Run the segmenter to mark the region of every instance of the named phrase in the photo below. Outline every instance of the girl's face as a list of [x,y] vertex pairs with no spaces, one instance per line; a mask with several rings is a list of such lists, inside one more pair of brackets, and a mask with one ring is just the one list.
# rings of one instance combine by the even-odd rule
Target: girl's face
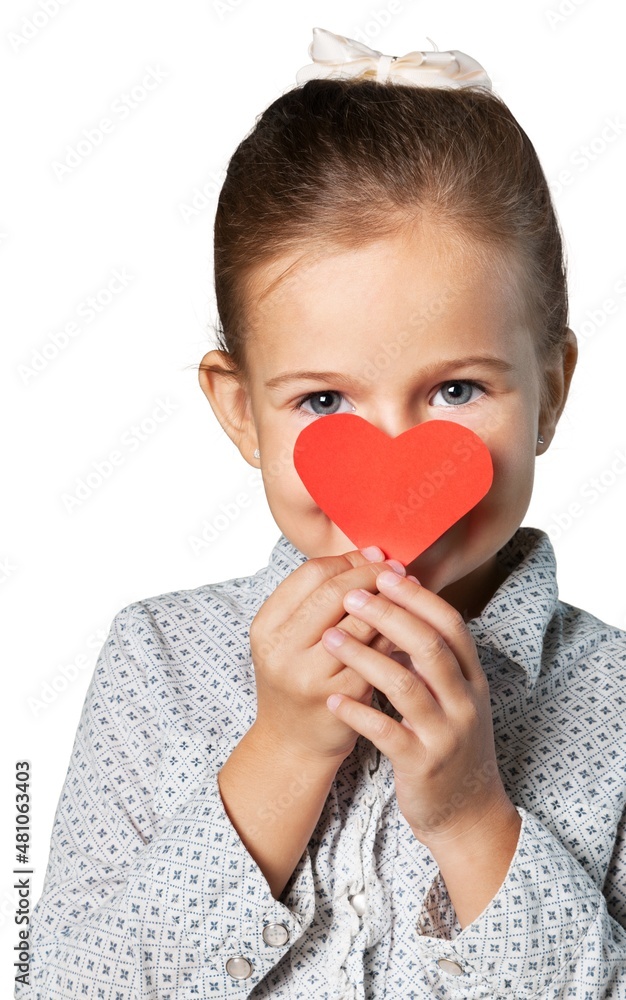
[[[297,435],[311,421],[325,419],[325,414],[354,412],[393,438],[420,422],[434,419],[455,421],[471,429],[485,442],[492,456],[495,477],[488,495],[406,568],[424,584],[462,610],[477,614],[502,580],[494,555],[520,525],[531,498],[538,432],[549,442],[553,427],[540,421],[540,373],[532,333],[522,324],[513,281],[505,281],[476,255],[437,236],[437,226],[423,224],[421,230],[405,231],[361,249],[329,253],[323,260],[301,256],[289,274],[263,294],[295,259],[287,256],[254,274],[252,332],[246,343],[250,380],[244,400],[248,417],[236,434],[226,427],[251,465],[255,446],[260,449],[260,465],[269,506],[282,533],[309,558],[344,553],[356,546],[315,504],[295,470],[292,456]],[[200,381],[215,410],[220,405],[202,373]]]

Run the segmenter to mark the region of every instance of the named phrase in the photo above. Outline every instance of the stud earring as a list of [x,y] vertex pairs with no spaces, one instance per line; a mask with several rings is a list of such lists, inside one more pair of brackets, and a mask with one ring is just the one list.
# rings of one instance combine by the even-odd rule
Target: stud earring
[[541,445],[545,444],[544,443],[544,438],[542,434],[539,434],[537,439],[537,443]]
[[258,448],[254,450],[254,458],[259,459],[260,457],[260,452]]

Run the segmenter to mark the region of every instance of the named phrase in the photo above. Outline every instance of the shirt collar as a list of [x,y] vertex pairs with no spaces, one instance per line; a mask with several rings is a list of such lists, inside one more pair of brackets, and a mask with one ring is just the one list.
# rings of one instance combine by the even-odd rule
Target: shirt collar
[[281,534],[271,553],[269,563],[265,570],[265,579],[269,593],[273,592],[279,584],[299,566],[307,561],[307,557],[282,534]]
[[556,576],[556,558],[552,544],[547,534],[539,529],[524,526],[519,528],[511,538],[497,553],[497,560],[510,572],[479,615],[467,623],[477,645],[519,666],[526,673],[526,687],[529,692],[534,688],[541,670],[544,641],[548,627],[557,609],[558,601],[558,586]]
[[[558,597],[555,553],[548,535],[540,529],[524,526],[519,528],[498,552],[496,558],[508,571],[508,575],[479,615],[467,623],[477,646],[498,658],[502,657],[520,667],[526,675],[526,686],[529,691],[534,687],[540,674],[545,633],[557,607]],[[270,593],[292,572],[308,559],[282,533],[271,553],[266,572],[266,582]]]

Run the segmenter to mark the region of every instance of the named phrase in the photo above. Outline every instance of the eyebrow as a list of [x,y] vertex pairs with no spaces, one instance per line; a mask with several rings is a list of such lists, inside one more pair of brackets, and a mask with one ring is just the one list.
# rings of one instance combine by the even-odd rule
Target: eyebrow
[[[434,363],[422,371],[422,377],[428,378],[433,377],[439,371],[451,368],[484,367],[502,374],[510,373],[515,370],[515,366],[501,358],[490,356],[472,356],[462,358],[452,359]],[[300,370],[281,374],[265,381],[265,388],[276,389],[288,383],[299,381],[321,381],[332,382],[340,386],[349,387],[360,384],[359,379],[353,379],[341,373],[328,371],[320,371]]]

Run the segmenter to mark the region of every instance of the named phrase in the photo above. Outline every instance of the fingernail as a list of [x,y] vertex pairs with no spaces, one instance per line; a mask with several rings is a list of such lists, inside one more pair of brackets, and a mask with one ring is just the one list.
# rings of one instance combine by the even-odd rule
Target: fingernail
[[406,574],[406,570],[402,563],[393,559],[389,559],[385,561],[398,573],[403,576],[407,575]]
[[415,576],[411,575],[410,575],[406,578],[414,582],[419,585],[421,583],[420,582]]
[[375,562],[384,560],[384,553],[379,547],[375,546],[370,546],[360,550],[363,556],[369,561]]
[[350,608],[355,609],[361,608],[370,598],[373,595],[361,589],[356,589],[358,590],[348,592],[344,599],[345,604]]
[[345,641],[346,635],[342,630],[335,628],[331,628],[324,633],[322,638],[326,647],[336,648]]
[[377,583],[382,583],[383,585],[396,586],[401,582],[402,577],[398,574],[389,570],[385,570],[378,574]]
[[341,696],[336,694],[332,694],[327,700],[327,705],[330,710],[335,710],[342,700]]

